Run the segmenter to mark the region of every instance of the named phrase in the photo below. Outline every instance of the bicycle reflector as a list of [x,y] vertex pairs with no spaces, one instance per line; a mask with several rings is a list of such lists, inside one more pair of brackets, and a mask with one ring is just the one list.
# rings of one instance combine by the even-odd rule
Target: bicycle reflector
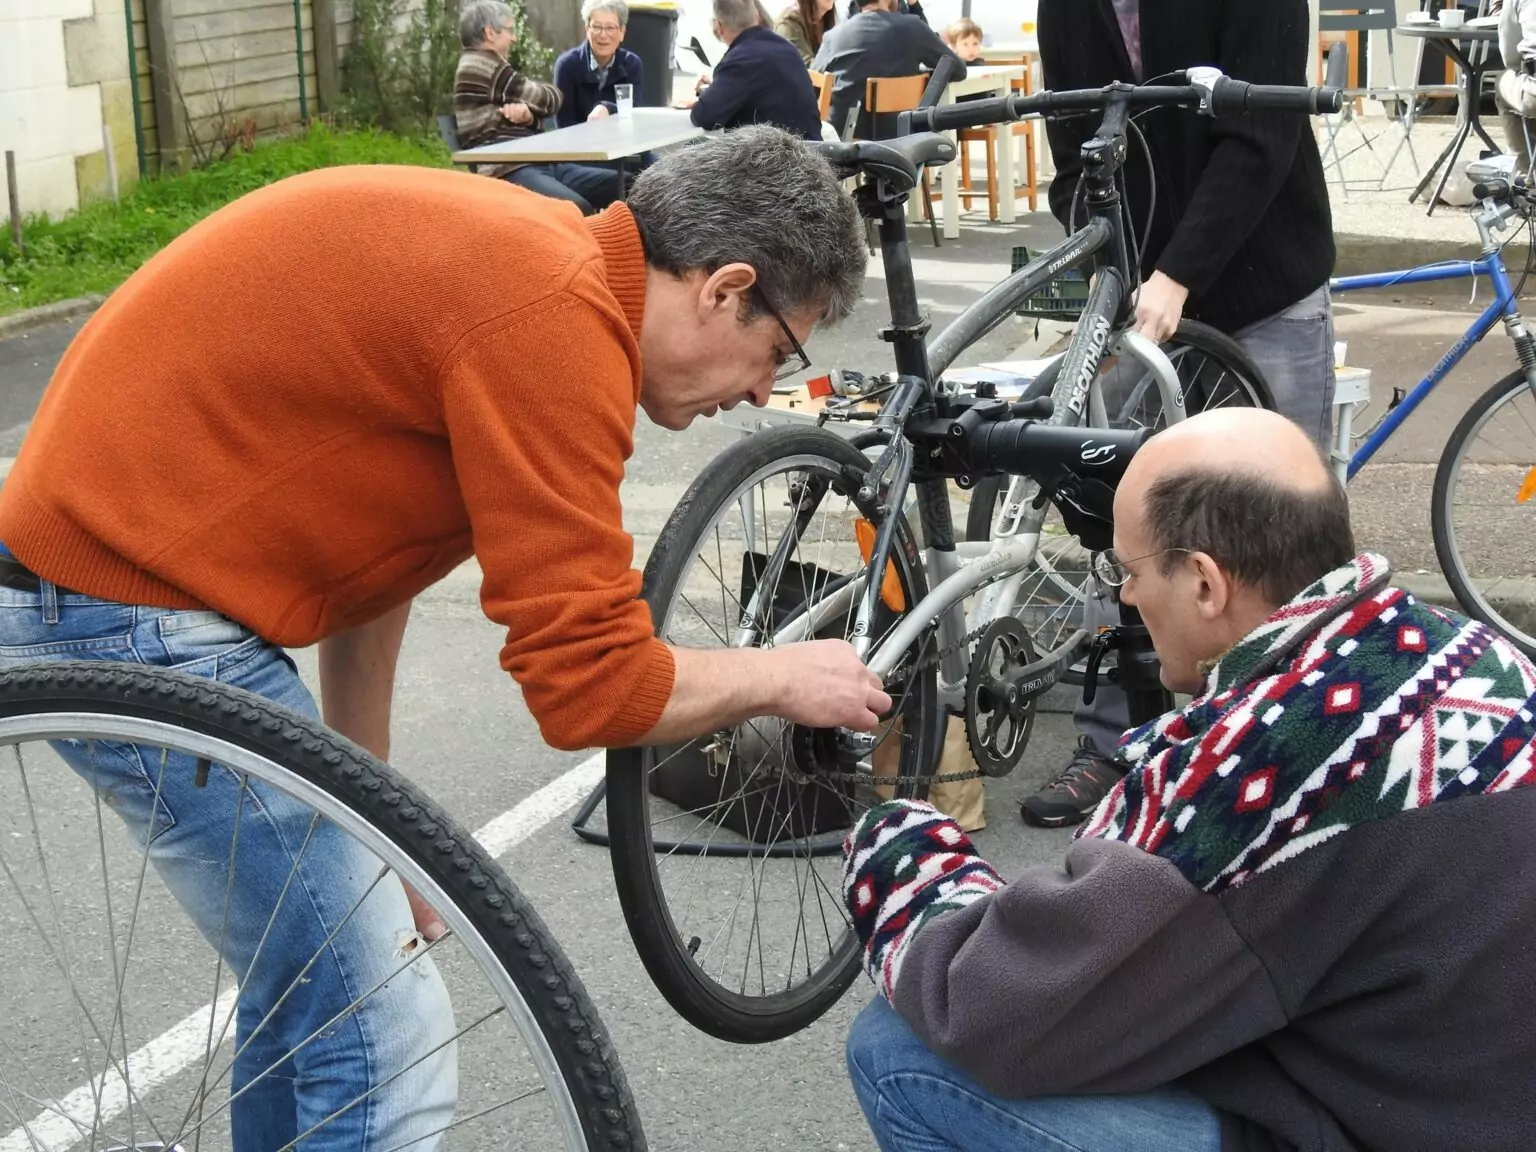
[[1517,493],[1516,500],[1517,504],[1526,504],[1536,493],[1536,466],[1533,466],[1526,476]]
[[[888,559],[881,583],[880,595],[882,600],[889,609],[898,613],[904,612],[907,606],[904,593],[893,561]],[[863,561],[868,564],[872,555],[877,533],[876,526],[869,519],[861,518],[854,523],[855,534]]]

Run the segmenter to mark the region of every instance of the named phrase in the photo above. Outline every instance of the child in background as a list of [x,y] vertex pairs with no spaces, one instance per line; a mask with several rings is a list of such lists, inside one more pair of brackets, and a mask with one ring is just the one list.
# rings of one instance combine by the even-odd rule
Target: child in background
[[942,39],[956,54],[964,62],[968,64],[976,62],[982,55],[983,30],[975,21],[969,18],[962,18],[948,26],[942,33]]

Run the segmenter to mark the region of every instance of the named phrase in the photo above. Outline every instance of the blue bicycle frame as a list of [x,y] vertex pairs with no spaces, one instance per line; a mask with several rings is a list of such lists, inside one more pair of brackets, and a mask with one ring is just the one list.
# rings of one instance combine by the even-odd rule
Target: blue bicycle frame
[[1361,289],[1395,287],[1408,284],[1486,276],[1495,288],[1495,298],[1425,377],[1394,407],[1390,410],[1350,458],[1347,474],[1351,480],[1419,404],[1482,338],[1501,320],[1518,319],[1517,301],[1498,248],[1492,247],[1479,260],[1436,263],[1405,271],[1341,277],[1330,281],[1330,292],[1342,293]]

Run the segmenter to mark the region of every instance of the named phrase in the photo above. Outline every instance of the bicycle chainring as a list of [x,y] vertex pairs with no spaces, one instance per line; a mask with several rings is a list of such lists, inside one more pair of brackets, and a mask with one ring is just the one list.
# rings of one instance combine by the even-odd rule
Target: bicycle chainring
[[1003,777],[1017,765],[1028,742],[1036,709],[1036,698],[1024,695],[1015,681],[1018,673],[1038,659],[1035,648],[1024,626],[1013,616],[1004,616],[988,625],[977,642],[967,675],[964,718],[969,749],[977,765],[986,776]]

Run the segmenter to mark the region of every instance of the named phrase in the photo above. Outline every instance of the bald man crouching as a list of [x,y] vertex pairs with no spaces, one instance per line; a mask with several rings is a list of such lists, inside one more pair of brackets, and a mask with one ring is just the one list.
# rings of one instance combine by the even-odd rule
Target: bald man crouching
[[1079,832],[1061,867],[1032,867],[1005,885],[954,823],[923,803],[896,801],[870,811],[850,838],[843,889],[880,994],[856,1021],[847,1044],[851,1080],[884,1152],[1280,1152],[1527,1149],[1536,1128],[1536,998],[1531,995],[1536,897],[1536,667],[1485,626],[1423,604],[1391,584],[1385,559],[1354,551],[1344,494],[1298,427],[1263,410],[1226,410],[1195,417],[1145,443],[1115,495],[1115,553],[1102,558],[1111,583],[1145,618],[1169,689],[1195,694],[1189,706],[1126,734],[1119,751],[1132,767]]

